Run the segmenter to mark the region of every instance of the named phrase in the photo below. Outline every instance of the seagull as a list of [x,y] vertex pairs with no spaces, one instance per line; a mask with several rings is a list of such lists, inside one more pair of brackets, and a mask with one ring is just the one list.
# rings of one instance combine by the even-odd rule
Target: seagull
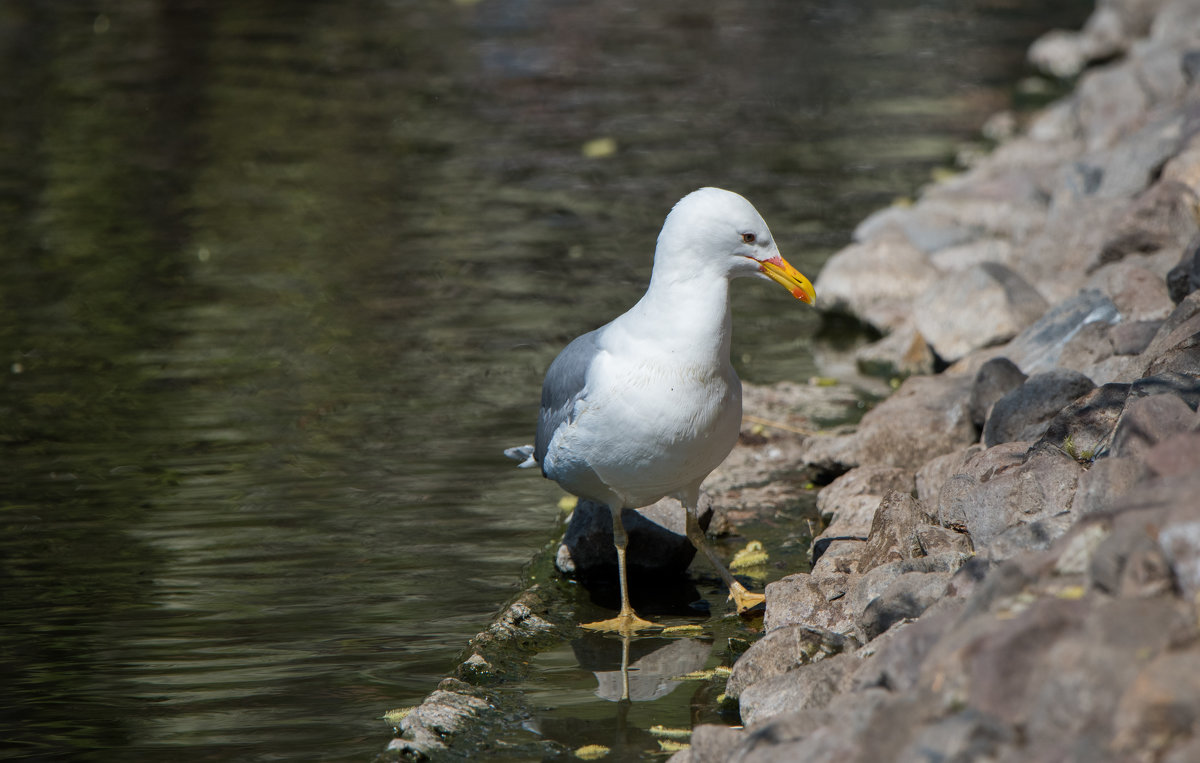
[[756,276],[776,281],[810,306],[816,298],[810,281],[782,258],[765,221],[749,201],[734,192],[704,187],[685,196],[670,211],[658,237],[649,286],[639,302],[615,320],[570,342],[551,364],[544,379],[534,445],[507,449],[505,453],[527,467],[540,466],[543,475],[578,497],[607,505],[611,510],[622,606],[616,618],[583,625],[590,629],[628,634],[661,626],[639,617],[630,605],[626,575],[627,535],[621,520],[622,509],[646,507],[669,495],[679,500],[685,511],[686,536],[717,570],[741,613],[765,601],[764,595],[751,593],[733,577],[705,541],[696,516],[701,483],[731,452],[740,432],[742,406],[740,381],[730,361],[731,318],[728,285],[733,278]]

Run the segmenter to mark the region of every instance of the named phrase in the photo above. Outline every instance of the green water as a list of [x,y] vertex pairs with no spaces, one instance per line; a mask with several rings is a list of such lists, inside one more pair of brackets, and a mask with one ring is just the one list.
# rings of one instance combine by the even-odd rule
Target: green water
[[[464,644],[521,585],[521,569],[555,534],[557,488],[502,458],[503,447],[530,441],[542,371],[564,343],[632,305],[646,283],[656,230],[675,199],[706,183],[738,190],[759,206],[789,260],[812,277],[864,214],[916,189],[1010,99],[1027,43],[1050,25],[1079,26],[1086,3],[1049,10],[1028,0],[957,2],[621,2],[522,0],[267,3],[190,0],[49,3],[0,3],[0,487],[0,759],[155,760],[369,760],[389,742],[383,712],[419,701],[453,665]],[[803,379],[821,371],[811,343],[819,321],[781,290],[740,282],[735,290],[735,363],[748,381]],[[546,657],[545,683],[530,689],[533,705],[556,708],[543,725],[575,738],[610,710],[565,648]],[[660,707],[676,724],[689,689],[677,688]],[[589,158],[583,146],[605,137],[616,153]],[[649,702],[629,712],[638,724],[660,713]]]

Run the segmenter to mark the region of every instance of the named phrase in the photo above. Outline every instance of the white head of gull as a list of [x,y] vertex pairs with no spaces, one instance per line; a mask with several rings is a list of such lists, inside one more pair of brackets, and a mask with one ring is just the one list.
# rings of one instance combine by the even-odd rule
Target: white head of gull
[[728,283],[735,277],[758,276],[779,282],[797,298],[811,304],[815,297],[811,282],[782,258],[769,229],[755,208],[740,195],[716,188],[702,188],[682,198],[669,213],[659,235],[649,287],[638,303],[613,321],[572,341],[549,366],[543,386],[535,446],[508,450],[510,456],[527,458],[522,467],[540,465],[543,474],[576,496],[608,505],[612,512],[623,608],[616,618],[584,627],[628,633],[657,626],[637,616],[629,604],[625,564],[627,537],[620,518],[622,508],[641,508],[670,495],[684,506],[688,539],[715,565],[741,612],[762,602],[762,595],[752,594],[737,582],[706,544],[695,514],[702,480],[725,459],[737,441],[741,420],[741,385],[730,361],[731,321]]

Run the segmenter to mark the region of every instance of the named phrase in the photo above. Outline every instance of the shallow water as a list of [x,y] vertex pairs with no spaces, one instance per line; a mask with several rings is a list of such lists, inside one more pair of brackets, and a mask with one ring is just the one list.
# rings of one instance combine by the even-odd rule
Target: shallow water
[[[917,188],[974,136],[986,115],[1011,103],[1025,45],[1049,25],[1078,26],[1087,8],[1081,1],[1050,11],[1026,0],[914,5],[900,2],[552,2],[186,2],[7,3],[0,10],[0,360],[0,757],[106,760],[364,760],[387,745],[383,711],[418,702],[452,666],[463,645],[522,584],[521,569],[555,535],[558,489],[500,457],[502,448],[530,440],[541,374],[559,347],[635,302],[648,276],[654,235],[671,203],[697,186],[714,183],[745,193],[768,219],[786,257],[811,276],[867,212]],[[735,286],[735,363],[746,380],[806,379],[821,370],[811,348],[816,316],[767,283]],[[545,685],[529,688],[532,705],[555,708],[541,725],[580,738],[612,713],[568,645],[545,656]],[[689,687],[679,686],[662,701],[634,706],[624,723],[684,723]]]

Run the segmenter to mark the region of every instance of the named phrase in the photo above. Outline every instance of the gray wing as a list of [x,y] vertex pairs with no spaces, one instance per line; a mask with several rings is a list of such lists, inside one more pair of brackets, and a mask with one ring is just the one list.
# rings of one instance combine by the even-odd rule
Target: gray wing
[[557,357],[549,367],[543,384],[540,409],[535,441],[534,456],[545,474],[545,458],[550,442],[558,428],[568,421],[575,404],[585,393],[587,372],[594,358],[599,352],[599,340],[602,329],[598,329],[574,339]]

